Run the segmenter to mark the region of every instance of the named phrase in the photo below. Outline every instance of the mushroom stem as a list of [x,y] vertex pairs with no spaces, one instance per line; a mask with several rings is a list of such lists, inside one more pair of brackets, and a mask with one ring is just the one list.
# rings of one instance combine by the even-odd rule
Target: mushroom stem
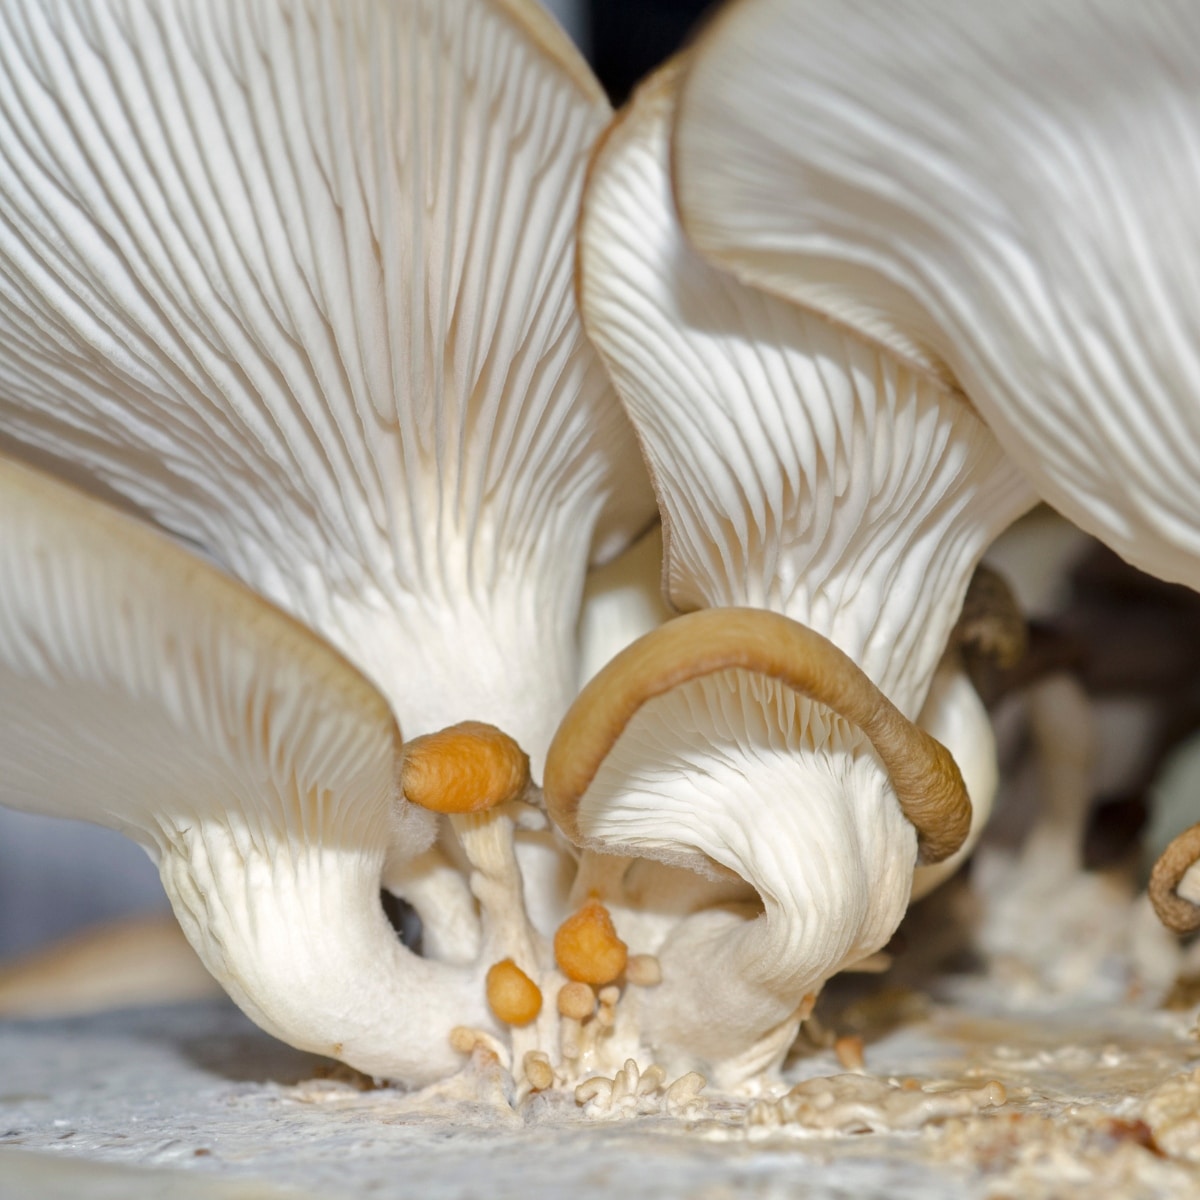
[[437,961],[465,964],[473,962],[479,957],[482,938],[480,923],[470,888],[460,871],[437,845],[420,854],[400,862],[387,862],[383,882],[385,889],[412,905],[421,920],[423,956]]
[[752,608],[721,608],[694,612],[671,621],[639,639],[610,662],[583,690],[558,728],[547,758],[543,788],[549,813],[570,840],[581,844],[576,808],[603,761],[632,717],[645,702],[692,680],[734,668],[766,676],[822,704],[863,731],[886,768],[901,809],[916,828],[921,862],[937,862],[956,851],[970,830],[971,807],[962,778],[948,750],[902,715],[852,660],[821,634],[780,614]]
[[[403,796],[418,806],[447,815],[471,869],[470,888],[480,905],[482,929],[482,961],[489,967],[507,959],[534,984],[541,978],[544,955],[527,911],[521,870],[515,853],[514,828],[518,821],[542,820],[541,814],[521,801],[531,790],[529,759],[514,740],[492,725],[468,721],[413,739],[404,745],[398,775]],[[529,1028],[513,1028],[514,1062],[526,1051],[536,1048],[537,1033]]]
[[526,912],[521,871],[515,853],[513,819],[500,808],[488,812],[452,815],[450,821],[472,870],[470,888],[480,905],[483,935],[483,956],[489,961],[510,958],[533,979],[540,974],[540,957],[537,947],[537,937]]
[[260,1026],[298,1048],[335,1057],[368,1074],[422,1086],[454,1072],[459,1062],[450,1045],[450,1030],[461,1024],[492,1028],[475,971],[432,962],[412,954],[398,941],[377,899],[383,854],[319,844],[273,845],[266,854],[224,822],[201,821],[165,834],[158,865],[162,880],[188,941],[235,1002]]
[[1060,880],[1082,872],[1084,838],[1093,791],[1092,776],[1095,731],[1091,701],[1078,679],[1064,672],[1043,679],[1028,689],[1027,702],[1030,728],[1037,753],[1037,788],[1041,803],[1038,819],[1022,851],[1021,871],[1027,879]]
[[[762,807],[764,827],[739,859],[728,849],[721,859],[753,883],[760,903],[724,905],[703,910],[683,919],[655,951],[661,967],[662,983],[639,996],[644,1034],[655,1055],[671,1072],[698,1069],[724,1086],[736,1086],[749,1077],[778,1068],[796,1030],[804,1004],[834,973],[884,945],[903,913],[911,889],[912,851],[896,853],[907,824],[892,801],[883,771],[871,755],[847,756],[843,747],[831,741],[822,754],[792,758],[778,774],[757,773],[741,783],[724,776],[714,783],[740,807],[754,799],[764,784],[787,790],[788,804]],[[824,853],[797,857],[775,853],[770,847],[795,845],[823,848]],[[847,824],[861,830],[847,840]],[[848,797],[856,810],[848,816]]]
[[634,860],[631,856],[598,852],[593,850],[584,850],[580,855],[576,876],[571,889],[570,902],[572,908],[576,908],[589,898],[594,898],[609,906],[620,902],[623,896],[623,880]]

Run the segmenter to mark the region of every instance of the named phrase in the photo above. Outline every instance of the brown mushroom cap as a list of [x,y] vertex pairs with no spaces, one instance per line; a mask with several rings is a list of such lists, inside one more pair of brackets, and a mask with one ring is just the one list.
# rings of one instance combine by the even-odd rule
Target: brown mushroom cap
[[1200,822],[1185,830],[1172,840],[1154,865],[1148,887],[1149,895],[1158,918],[1175,933],[1184,934],[1200,929],[1200,907],[1179,895],[1176,889],[1191,867],[1200,861]]
[[513,739],[494,726],[483,722],[466,721],[411,740],[404,745],[399,770],[400,785],[406,799],[423,808],[445,814],[461,814],[485,811],[522,795],[530,783],[530,765],[528,757]]
[[921,862],[937,862],[956,851],[970,831],[971,805],[958,768],[947,749],[904,717],[849,657],[823,636],[781,614],[749,608],[720,608],[699,611],[674,619],[626,648],[589,682],[568,711],[551,743],[544,776],[545,801],[551,816],[571,841],[581,842],[576,809],[600,767],[631,719],[647,701],[687,682],[728,669],[742,669],[768,677],[824,705],[862,730],[887,769],[901,809],[917,830]]

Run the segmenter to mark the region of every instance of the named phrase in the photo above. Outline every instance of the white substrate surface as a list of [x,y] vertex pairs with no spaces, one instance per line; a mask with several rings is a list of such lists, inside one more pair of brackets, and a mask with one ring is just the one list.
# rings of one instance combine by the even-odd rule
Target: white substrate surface
[[[919,993],[878,994],[841,1010],[839,1027],[864,1032],[868,1078],[852,1088],[878,1091],[883,1100],[849,1106],[834,1130],[818,1130],[819,1098],[811,1119],[783,1120],[773,1104],[715,1096],[679,1115],[588,1115],[569,1097],[532,1097],[515,1111],[505,1103],[498,1075],[478,1060],[453,1082],[415,1097],[386,1088],[364,1090],[365,1080],[269,1039],[223,1002],[133,1010],[80,1019],[0,1022],[0,1196],[207,1197],[359,1196],[573,1198],[686,1196],[714,1200],[737,1197],[890,1198],[1094,1197],[1101,1188],[1106,1199],[1200,1194],[1200,1110],[1200,1044],[1191,1031],[1194,1014],[1072,1001],[1006,1011],[993,983],[980,978],[946,984],[936,1003]],[[963,1101],[960,1116],[923,1118],[896,1132],[888,1102],[905,1090],[882,1081],[917,1079],[934,1092],[928,1111],[943,1110],[948,1089],[962,1096],[997,1081],[1008,1097],[1000,1108]],[[788,1071],[792,1081],[842,1073],[830,1050],[797,1058]]]

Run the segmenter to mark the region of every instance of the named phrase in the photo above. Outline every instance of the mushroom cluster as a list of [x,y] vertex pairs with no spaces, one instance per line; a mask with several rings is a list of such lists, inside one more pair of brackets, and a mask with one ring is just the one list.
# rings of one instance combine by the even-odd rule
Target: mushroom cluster
[[[1079,13],[1050,16],[1032,59],[1017,38],[1033,1],[951,22],[914,0],[890,5],[741,0],[614,118],[582,59],[532,0],[90,0],[51,6],[15,0],[0,12],[0,802],[118,828],[148,850],[189,942],[244,1012],[278,1037],[411,1087],[441,1080],[482,1048],[534,1093],[599,1074],[693,1097],[699,1076],[732,1088],[776,1073],[825,981],[883,948],[911,902],[960,862],[979,836],[997,784],[992,729],[960,656],[963,604],[983,551],[1042,494],[1149,565],[1200,581],[1195,508],[1176,479],[1200,426],[1168,401],[1186,364],[1179,261],[1155,253],[1170,237],[1124,192],[1129,241],[1103,257],[1106,226],[1079,198],[1131,135],[1119,121],[1097,130],[1068,185],[1050,184],[1014,137],[981,154],[978,131],[1044,105],[1047,137],[1097,106],[1050,70]],[[1165,47],[1163,30],[1137,15],[1089,33],[1122,78]],[[407,901],[421,921],[420,952],[401,943],[383,914],[381,888]],[[1118,341],[1143,309],[1171,316],[1147,348]],[[1132,447],[1126,459],[1066,446],[1083,426]],[[1094,286],[1127,266],[1138,291],[1126,304]],[[1149,440],[1171,445],[1163,470],[1142,471]],[[1152,422],[1131,398],[1161,399]]]

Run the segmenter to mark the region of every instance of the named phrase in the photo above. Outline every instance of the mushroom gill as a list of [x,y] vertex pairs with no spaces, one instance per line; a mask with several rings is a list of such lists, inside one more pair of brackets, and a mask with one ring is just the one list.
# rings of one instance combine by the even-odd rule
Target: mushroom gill
[[429,818],[395,794],[399,734],[383,696],[336,652],[279,611],[149,527],[24,466],[0,459],[0,801],[28,811],[92,821],[128,834],[154,858],[177,919],[202,961],[245,1012],[263,1028],[300,1048],[337,1057],[369,1073],[420,1086],[457,1069],[449,1032],[460,1023],[486,1023],[481,970],[430,962],[411,954],[394,935],[378,899],[385,856],[423,851],[434,834]]
[[0,414],[8,444],[125,503],[192,544],[339,647],[384,692],[407,735],[429,732],[468,718],[501,724],[532,757],[535,771],[576,683],[575,617],[588,558],[607,559],[651,519],[654,507],[632,436],[581,328],[572,293],[574,223],[586,154],[610,114],[600,88],[569,41],[535,4],[505,0],[211,0],[92,0],[82,5],[12,4],[0,11]]
[[[666,591],[675,608],[715,610],[671,623],[639,644],[638,655],[668,644],[677,672],[644,693],[607,669],[583,694],[556,739],[547,770],[547,796],[582,796],[578,803],[550,799],[565,828],[585,845],[738,876],[754,888],[759,905],[698,907],[652,948],[662,962],[663,984],[645,999],[647,1030],[727,1080],[766,1069],[781,1058],[809,995],[831,974],[883,945],[905,911],[917,857],[916,817],[932,857],[959,846],[966,824],[939,826],[945,793],[922,815],[916,806],[959,773],[863,733],[884,720],[908,747],[977,560],[993,537],[1032,502],[1032,494],[976,415],[939,371],[915,370],[855,331],[740,284],[702,261],[684,242],[670,191],[668,141],[680,61],[645,83],[611,129],[591,162],[581,221],[578,282],[584,322],[631,416],[654,480],[663,517]],[[560,750],[592,701],[600,766]],[[753,641],[756,620],[777,622],[775,647]],[[851,676],[869,685],[853,702],[833,685]],[[978,721],[942,721],[977,742]],[[812,700],[791,690],[820,681]],[[944,694],[957,705],[970,688]],[[744,620],[743,609],[771,610]],[[976,777],[994,787],[994,771]]]
[[682,90],[675,132],[675,176],[683,223],[701,251],[739,276],[862,328],[915,364],[947,363],[999,440],[1046,500],[1137,567],[1200,588],[1200,405],[1200,293],[1194,276],[1200,243],[1193,202],[1200,184],[1200,124],[1192,115],[1191,86],[1200,57],[1200,10],[1185,0],[1133,5],[1121,0],[932,4],[917,0],[745,0],[728,6],[698,40]]

